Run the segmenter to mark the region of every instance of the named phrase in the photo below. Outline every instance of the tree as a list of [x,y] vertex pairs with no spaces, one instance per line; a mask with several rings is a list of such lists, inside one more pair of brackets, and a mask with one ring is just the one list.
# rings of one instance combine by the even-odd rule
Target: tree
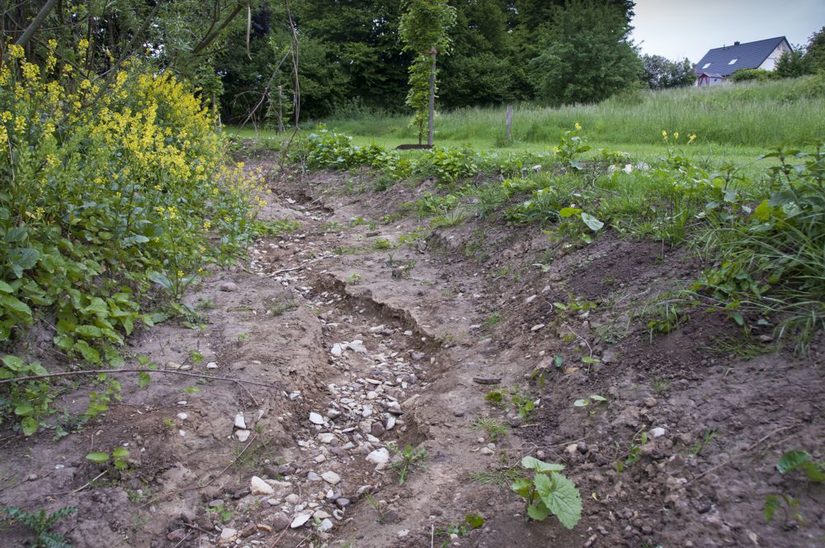
[[693,84],[696,79],[692,63],[686,58],[681,61],[671,61],[664,57],[656,55],[643,55],[642,59],[645,75],[644,77],[646,82],[651,89],[663,89],[677,87],[685,87]]
[[428,119],[428,145],[432,147],[434,138],[434,111],[436,90],[437,68],[436,62],[438,53],[445,54],[449,52],[450,42],[448,31],[456,22],[456,10],[444,0],[407,0],[404,5],[405,9],[400,21],[399,30],[404,50],[412,53],[415,57],[409,69],[409,82],[410,88],[406,102],[414,111],[413,124],[418,127],[420,145],[423,139],[424,121]]
[[782,78],[793,78],[802,76],[810,73],[809,60],[798,47],[796,50],[783,52],[776,64],[775,73]]
[[638,82],[642,73],[642,64],[629,38],[631,28],[626,18],[626,12],[619,6],[591,0],[568,0],[563,7],[556,6],[553,10],[547,38],[541,46],[539,55],[530,61],[530,76],[538,99],[549,105],[598,102]]
[[825,26],[818,31],[812,34],[806,47],[805,58],[811,71],[825,71]]

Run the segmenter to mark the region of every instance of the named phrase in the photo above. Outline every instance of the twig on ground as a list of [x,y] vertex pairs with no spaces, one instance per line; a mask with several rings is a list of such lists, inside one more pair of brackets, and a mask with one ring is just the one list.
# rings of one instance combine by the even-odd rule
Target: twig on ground
[[734,461],[744,456],[769,438],[780,432],[786,431],[799,426],[799,423],[779,428],[772,431],[755,442],[737,454],[722,462],[700,473],[686,482],[690,484],[713,472],[730,464]]
[[69,495],[78,493],[86,488],[107,473],[107,470],[105,470],[90,480],[80,487],[71,491],[67,493],[61,493],[57,496],[65,495],[69,494]]
[[127,368],[123,369],[97,369],[59,372],[42,375],[32,375],[0,380],[0,385],[20,382],[42,380],[53,378],[90,375],[105,374],[144,373],[153,374],[151,373],[167,374],[183,376],[243,384],[271,388],[275,388],[273,385],[259,382],[227,377],[209,375],[191,372],[165,369]]

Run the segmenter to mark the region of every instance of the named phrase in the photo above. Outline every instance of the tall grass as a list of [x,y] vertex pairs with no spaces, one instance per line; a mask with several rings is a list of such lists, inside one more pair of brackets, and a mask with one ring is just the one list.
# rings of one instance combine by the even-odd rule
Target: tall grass
[[[513,140],[524,143],[555,143],[563,133],[577,122],[584,125],[590,139],[599,143],[648,145],[660,142],[662,130],[697,133],[701,142],[740,146],[767,147],[785,144],[798,144],[825,138],[825,75],[760,83],[746,83],[708,88],[689,88],[622,95],[596,105],[578,105],[553,108],[524,105],[515,107],[513,127]],[[491,145],[504,136],[504,107],[496,108],[469,108],[443,113],[437,118],[437,139],[449,141],[489,141]],[[409,126],[409,116],[371,114],[354,118],[331,118],[323,122],[332,129],[356,136],[414,141],[416,133]]]

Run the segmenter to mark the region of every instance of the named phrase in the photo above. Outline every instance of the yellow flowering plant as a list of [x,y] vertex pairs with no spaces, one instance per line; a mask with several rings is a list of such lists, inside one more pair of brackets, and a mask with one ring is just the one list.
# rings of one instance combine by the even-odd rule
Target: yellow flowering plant
[[[54,317],[54,344],[65,353],[94,364],[122,362],[117,348],[138,323],[152,324],[169,315],[188,312],[177,301],[188,284],[196,281],[205,264],[225,261],[242,251],[254,233],[260,179],[224,162],[226,146],[210,114],[189,86],[167,73],[157,73],[133,61],[106,80],[59,62],[50,43],[50,52],[40,65],[27,62],[22,49],[10,44],[0,62],[0,175],[6,183],[0,195],[0,343],[8,353],[28,327],[45,317]],[[9,397],[0,396],[0,414],[16,416],[25,434],[32,434],[49,408],[48,386],[36,383],[7,384]],[[43,367],[9,356],[0,362],[0,379],[40,373]],[[143,310],[151,295],[155,304],[166,302],[163,310]],[[89,45],[80,43],[78,55]]]

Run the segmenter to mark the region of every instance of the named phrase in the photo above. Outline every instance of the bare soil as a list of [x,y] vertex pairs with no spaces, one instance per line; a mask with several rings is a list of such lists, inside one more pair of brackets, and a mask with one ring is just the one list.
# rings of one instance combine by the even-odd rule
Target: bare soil
[[[748,335],[720,314],[698,311],[669,335],[651,333],[647,324],[650,301],[694,279],[704,266],[689,251],[605,234],[589,246],[573,247],[551,241],[538,227],[511,227],[495,219],[473,219],[416,240],[421,221],[400,206],[433,189],[432,181],[376,192],[369,174],[316,173],[276,183],[264,219],[298,221],[298,231],[258,241],[238,267],[216,272],[185,297],[202,318],[196,329],[173,321],[139,333],[130,341],[129,354],[147,356],[164,369],[242,380],[238,382],[156,373],[147,389],[140,389],[135,378],[122,375],[122,397],[104,416],[77,427],[94,385],[65,382],[58,405],[68,411],[53,421],[71,434],[59,438],[56,427],[26,439],[5,430],[0,437],[0,505],[52,510],[71,505],[79,509],[55,528],[76,546],[442,546],[825,546],[825,492],[799,475],[780,476],[774,466],[784,451],[802,448],[821,460],[825,449],[823,406],[825,343],[820,335],[805,358],[772,348],[770,329]],[[585,500],[582,521],[570,532],[553,519],[527,523],[522,502],[506,485],[524,454],[563,464]],[[402,486],[394,449],[389,464],[372,463],[383,448],[424,448],[427,456],[413,464]],[[94,465],[84,455],[126,445],[130,455],[126,472]],[[494,389],[522,394],[538,404],[522,417],[512,405],[490,406],[484,395]],[[761,513],[766,495],[791,495],[799,504],[795,511],[780,510],[769,524]],[[31,532],[8,522],[0,530],[0,546],[26,545]],[[499,440],[474,425],[479,418],[492,418],[509,427]],[[487,523],[475,531],[463,526],[468,513],[483,515]],[[608,401],[579,409],[572,402],[597,393]],[[253,475],[268,485],[267,494],[251,493]],[[44,351],[41,358],[55,368],[68,365]],[[276,164],[264,157],[253,162],[266,171]],[[246,428],[234,425],[240,413]]]

